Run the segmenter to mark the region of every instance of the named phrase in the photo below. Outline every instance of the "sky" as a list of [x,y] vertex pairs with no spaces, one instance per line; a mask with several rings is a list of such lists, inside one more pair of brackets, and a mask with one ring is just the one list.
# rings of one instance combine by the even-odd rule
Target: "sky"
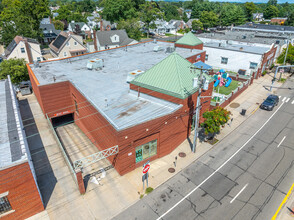
[[[210,0],[208,1],[215,2],[238,2],[243,3],[247,2],[262,3],[266,3],[269,1],[267,0]],[[283,3],[287,2],[290,3],[294,3],[294,0],[278,0],[278,3]]]

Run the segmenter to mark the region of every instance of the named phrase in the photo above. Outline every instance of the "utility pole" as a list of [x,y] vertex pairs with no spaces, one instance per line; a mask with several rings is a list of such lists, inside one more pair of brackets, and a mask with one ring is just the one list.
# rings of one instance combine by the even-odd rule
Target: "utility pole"
[[[287,56],[289,45],[289,41],[287,38],[287,46],[285,55],[283,63],[283,66],[285,66],[285,64]],[[279,80],[281,80],[282,73],[280,73]]]
[[192,150],[194,154],[196,151],[196,145],[198,134],[198,132],[199,116],[200,112],[199,109],[201,105],[200,106],[200,101],[202,90],[203,84],[204,86],[203,77],[203,67],[199,68],[193,67],[193,70],[198,69],[201,71],[201,72],[198,78],[197,83],[199,88],[198,91],[197,101],[196,105],[194,121],[194,138]]

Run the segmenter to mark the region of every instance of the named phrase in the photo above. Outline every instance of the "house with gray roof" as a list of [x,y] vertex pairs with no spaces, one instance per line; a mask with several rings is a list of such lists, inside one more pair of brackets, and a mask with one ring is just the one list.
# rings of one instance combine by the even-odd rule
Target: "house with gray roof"
[[134,44],[139,42],[135,40],[130,38],[129,38],[125,30],[111,30],[109,31],[100,31],[96,32],[96,38],[97,50],[102,50],[108,49]]
[[48,23],[50,24],[44,23],[46,24],[42,23],[40,24],[40,28],[42,31],[44,36],[43,38],[43,42],[46,43],[50,43],[54,40],[55,40],[58,35],[60,34],[61,30],[56,30],[54,24]]
[[71,21],[73,22],[69,23],[68,30],[71,32],[76,32],[78,27],[80,31],[85,31],[83,32],[90,31],[91,29],[86,23],[82,22],[77,22]]

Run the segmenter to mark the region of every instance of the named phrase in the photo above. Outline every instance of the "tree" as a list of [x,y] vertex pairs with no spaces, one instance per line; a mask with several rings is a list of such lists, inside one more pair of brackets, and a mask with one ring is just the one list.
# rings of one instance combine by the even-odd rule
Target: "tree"
[[102,2],[104,7],[103,12],[102,14],[104,19],[108,20],[111,22],[117,22],[122,19],[129,19],[135,17],[137,17],[137,12],[134,6],[136,6],[133,4],[135,3],[130,0],[103,0],[103,2]]
[[140,29],[141,29],[140,24],[138,19],[134,18],[126,20],[121,20],[118,24],[118,29],[125,29],[129,37],[138,41],[142,38],[141,37],[142,33]]
[[186,12],[184,10],[183,14],[182,19],[184,22],[187,22],[189,19],[187,16]]
[[253,13],[257,11],[257,9],[256,5],[252,2],[246,2],[244,6],[245,6],[245,9],[247,20],[250,21],[253,19]]
[[162,2],[161,5],[162,3],[161,7],[161,11],[165,12],[164,13],[164,15],[167,21],[170,21],[171,19],[180,20],[180,15],[178,9],[175,5],[169,4],[171,3]]
[[20,82],[29,80],[28,69],[27,71],[26,62],[24,59],[11,59],[7,60],[4,60],[4,61],[0,63],[0,79],[6,79],[9,74],[12,82],[12,83],[17,84],[21,83]]
[[272,5],[269,5],[269,7],[268,5],[264,11],[264,17],[267,19],[274,18],[272,17],[277,17],[279,15],[279,11],[277,7]]
[[287,20],[286,19],[285,25],[290,26],[294,26],[294,11],[290,13]]
[[64,23],[63,22],[59,20],[54,20],[56,21],[53,21],[54,26],[56,30],[64,30]]
[[216,15],[213,11],[207,12],[209,11],[203,11],[200,16],[200,20],[203,24],[203,27],[206,29],[210,27],[214,27],[218,25],[219,23],[219,19],[217,13]]
[[58,20],[64,20],[69,21],[69,17],[71,13],[71,12],[67,6],[68,5],[61,5],[59,9],[56,11],[58,14],[59,15],[55,18]]
[[2,3],[4,7],[2,12],[0,15],[0,33],[2,37],[2,41],[6,47],[16,35],[21,35],[27,37],[33,38],[37,38],[41,39],[42,33],[39,27],[42,19],[50,14],[49,6],[48,0],[41,0],[37,1],[31,0],[3,0]]
[[[289,45],[286,61],[286,63],[289,63],[290,65],[294,65],[294,46],[292,46],[291,42]],[[278,58],[277,61],[279,64],[283,64],[285,56],[286,50],[286,48],[285,48]]]
[[192,23],[192,30],[196,30],[195,31],[199,30],[203,30],[203,25],[201,21],[199,20],[193,20]]
[[153,22],[157,19],[162,19],[163,17],[163,13],[160,11],[155,3],[156,2],[145,2],[145,3],[141,5],[140,10],[141,11],[140,16],[142,22],[144,22],[144,25],[147,30],[147,37],[149,37],[149,28],[151,27],[152,23]]
[[221,107],[217,107],[211,111],[206,111],[208,112],[203,113],[203,118],[205,118],[205,121],[200,125],[205,129],[205,133],[206,135],[211,134],[215,134],[219,132],[220,130],[220,126],[226,124],[230,118],[231,117],[229,117],[231,113],[225,109]]
[[241,7],[234,4],[228,4],[228,3],[223,5],[220,16],[220,22],[222,26],[228,26],[232,24],[239,25],[244,23],[246,19],[245,16],[245,14]]
[[277,0],[269,0],[267,4],[268,6],[273,5],[273,6],[277,6]]

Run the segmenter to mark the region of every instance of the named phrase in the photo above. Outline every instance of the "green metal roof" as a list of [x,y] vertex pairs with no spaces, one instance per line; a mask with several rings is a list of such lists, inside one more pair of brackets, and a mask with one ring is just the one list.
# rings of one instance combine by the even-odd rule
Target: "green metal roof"
[[[193,79],[199,76],[201,70],[195,70],[194,73],[190,71],[190,68],[194,66],[187,60],[174,52],[166,58],[130,82],[132,84],[168,95],[182,99],[186,98],[197,91],[197,88],[193,88]],[[203,74],[206,78],[208,80],[211,82],[211,78],[208,74]]]
[[185,45],[194,46],[199,45],[204,43],[191,32],[189,32],[189,33],[185,35],[177,41],[176,40],[176,44],[181,44]]

